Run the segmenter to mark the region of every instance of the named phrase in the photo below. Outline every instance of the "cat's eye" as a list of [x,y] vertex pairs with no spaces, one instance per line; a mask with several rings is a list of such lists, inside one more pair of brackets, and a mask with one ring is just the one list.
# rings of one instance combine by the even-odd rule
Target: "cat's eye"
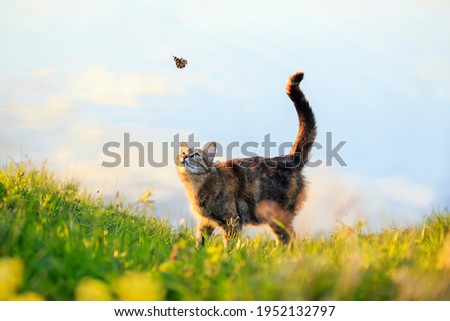
[[195,158],[196,158],[200,157],[199,153],[195,153],[191,156]]

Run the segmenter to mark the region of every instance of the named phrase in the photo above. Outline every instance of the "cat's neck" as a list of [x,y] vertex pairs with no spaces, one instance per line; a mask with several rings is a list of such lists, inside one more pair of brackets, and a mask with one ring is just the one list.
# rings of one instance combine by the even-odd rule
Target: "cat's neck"
[[214,168],[211,172],[203,174],[192,174],[187,172],[181,173],[180,174],[181,179],[186,186],[193,192],[197,193],[206,181],[216,175],[217,173],[216,169]]

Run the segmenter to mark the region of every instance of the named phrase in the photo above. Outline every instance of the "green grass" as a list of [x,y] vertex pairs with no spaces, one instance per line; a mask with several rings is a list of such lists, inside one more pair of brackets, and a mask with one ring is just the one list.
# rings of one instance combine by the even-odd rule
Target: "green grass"
[[150,276],[149,282],[133,282],[128,279],[121,283],[130,285],[128,291],[134,294],[144,291],[159,293],[150,297],[168,300],[450,300],[450,216],[448,211],[434,212],[419,226],[402,229],[389,228],[379,233],[363,233],[363,226],[349,227],[345,226],[331,235],[324,235],[298,240],[292,249],[276,247],[274,241],[263,236],[235,240],[228,249],[223,250],[220,237],[215,237],[202,248],[196,249],[192,230],[187,228],[175,230],[166,222],[152,217],[149,202],[126,205],[116,200],[107,204],[99,195],[81,192],[75,182],[60,180],[43,167],[36,169],[29,165],[10,163],[0,171],[0,258],[19,258],[24,267],[22,279],[14,290],[18,293],[35,292],[47,300],[74,300],[81,281],[87,278],[102,281],[113,299],[126,299],[117,284],[133,271],[138,278]]

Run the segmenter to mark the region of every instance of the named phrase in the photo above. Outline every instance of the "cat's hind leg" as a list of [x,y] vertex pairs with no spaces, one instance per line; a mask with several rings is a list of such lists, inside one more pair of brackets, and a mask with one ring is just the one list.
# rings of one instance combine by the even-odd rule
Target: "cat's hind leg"
[[288,210],[278,203],[270,200],[265,200],[258,203],[256,207],[256,216],[260,224],[268,224],[273,233],[275,234],[277,243],[289,244],[295,237],[295,232],[293,226],[293,221],[295,214]]
[[274,218],[272,222],[269,225],[270,228],[275,235],[276,237],[277,244],[281,243],[287,245],[291,245],[293,241],[295,238],[295,231],[293,227],[292,221],[287,221],[281,222],[278,220]]

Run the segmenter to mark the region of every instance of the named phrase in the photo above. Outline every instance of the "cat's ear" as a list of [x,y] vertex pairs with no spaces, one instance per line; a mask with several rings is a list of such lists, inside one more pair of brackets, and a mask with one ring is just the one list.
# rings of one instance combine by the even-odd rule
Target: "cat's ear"
[[216,143],[214,142],[210,142],[204,147],[203,152],[209,161],[212,162],[216,154]]
[[181,142],[180,144],[179,151],[179,155],[182,155],[184,153],[186,155],[188,154],[188,150],[189,148],[187,143],[185,142]]

